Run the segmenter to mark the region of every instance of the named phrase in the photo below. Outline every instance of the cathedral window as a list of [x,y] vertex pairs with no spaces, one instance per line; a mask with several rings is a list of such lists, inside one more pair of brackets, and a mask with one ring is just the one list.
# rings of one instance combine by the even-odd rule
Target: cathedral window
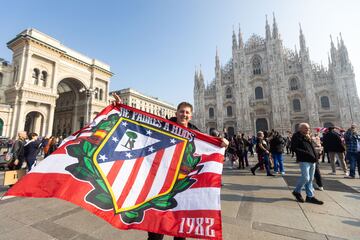
[[33,79],[33,83],[36,85],[38,85],[40,72],[39,69],[35,68],[36,69],[33,69],[32,77]]
[[230,87],[226,89],[226,98],[232,98],[232,91]]
[[321,102],[321,107],[324,109],[328,109],[330,108],[330,104],[329,99],[327,96],[322,96],[320,100]]
[[293,108],[294,112],[301,112],[301,104],[299,99],[293,99]]
[[40,80],[42,81],[42,86],[46,86],[46,83],[48,75],[46,71],[42,71],[41,74]]
[[214,118],[214,108],[210,107],[209,110],[209,118]]
[[230,117],[233,115],[232,111],[232,107],[231,106],[227,106],[226,110],[227,108],[227,116]]
[[253,75],[260,75],[261,73],[261,58],[259,56],[255,56],[252,61],[253,73]]
[[0,73],[0,87],[3,83],[3,75],[4,74]]
[[292,78],[290,81],[290,90],[298,90],[299,88],[299,86],[297,78]]
[[255,90],[255,99],[263,99],[264,98],[263,94],[263,90],[262,87],[256,87]]

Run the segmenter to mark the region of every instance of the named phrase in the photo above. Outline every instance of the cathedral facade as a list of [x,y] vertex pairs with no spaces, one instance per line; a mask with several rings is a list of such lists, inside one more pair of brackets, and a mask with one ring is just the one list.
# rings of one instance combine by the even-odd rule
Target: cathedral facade
[[326,127],[333,125],[348,128],[353,123],[359,123],[360,117],[360,104],[356,86],[353,68],[349,59],[347,50],[341,35],[337,42],[336,47],[331,37],[330,48],[330,53],[327,67],[312,63],[309,54],[304,35],[300,26],[299,40],[300,50],[291,50],[284,47],[281,39],[276,21],[274,16],[272,29],[266,18],[265,33],[265,38],[254,34],[244,43],[240,29],[237,37],[233,31],[232,40],[232,57],[225,65],[221,65],[217,50],[215,58],[215,76],[212,82],[206,86],[201,71],[195,71],[194,88],[194,121],[202,131],[208,132],[214,129],[227,131],[231,136],[239,131],[248,134],[254,134],[258,131],[275,129],[284,134],[287,131],[295,131],[299,123],[308,122],[312,128],[319,127]]

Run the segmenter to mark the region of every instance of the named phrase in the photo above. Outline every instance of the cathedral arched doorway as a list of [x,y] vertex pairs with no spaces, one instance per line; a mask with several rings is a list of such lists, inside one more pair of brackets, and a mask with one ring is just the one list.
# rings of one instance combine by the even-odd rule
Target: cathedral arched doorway
[[36,133],[40,136],[43,136],[44,134],[44,118],[43,114],[37,111],[32,111],[28,113],[25,118],[25,122],[24,131],[25,131],[29,134],[32,133]]
[[230,137],[230,138],[234,136],[235,132],[235,131],[234,127],[228,127],[227,129],[228,137]]
[[324,128],[334,127],[334,124],[331,122],[325,122],[323,126],[324,126]]
[[56,101],[56,106],[54,114],[54,118],[53,129],[52,135],[57,136],[61,136],[66,137],[70,135],[77,130],[85,126],[86,113],[88,112],[88,108],[87,97],[85,92],[80,92],[80,89],[84,89],[83,83],[76,79],[72,78],[65,78],[58,83],[57,90],[58,97]]
[[268,124],[267,119],[263,118],[260,118],[256,120],[256,132],[261,131],[266,131],[270,130],[268,128]]

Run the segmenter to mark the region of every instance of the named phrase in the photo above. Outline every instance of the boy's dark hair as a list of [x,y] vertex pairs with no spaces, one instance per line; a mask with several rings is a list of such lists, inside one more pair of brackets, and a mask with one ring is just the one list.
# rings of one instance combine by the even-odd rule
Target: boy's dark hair
[[32,133],[29,135],[30,139],[31,139],[36,136],[38,136],[38,134],[36,133]]
[[193,112],[193,107],[190,103],[186,102],[183,102],[179,103],[177,107],[177,111],[182,107],[188,107],[192,110],[190,111]]

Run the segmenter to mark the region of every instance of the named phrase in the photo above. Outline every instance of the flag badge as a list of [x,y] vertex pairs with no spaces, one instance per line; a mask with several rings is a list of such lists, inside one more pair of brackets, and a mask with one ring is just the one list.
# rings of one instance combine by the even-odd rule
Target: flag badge
[[101,175],[111,195],[115,213],[131,210],[157,197],[167,194],[172,188],[177,179],[187,140],[171,134],[131,120],[130,119],[120,118],[99,147],[93,157],[93,161]]

